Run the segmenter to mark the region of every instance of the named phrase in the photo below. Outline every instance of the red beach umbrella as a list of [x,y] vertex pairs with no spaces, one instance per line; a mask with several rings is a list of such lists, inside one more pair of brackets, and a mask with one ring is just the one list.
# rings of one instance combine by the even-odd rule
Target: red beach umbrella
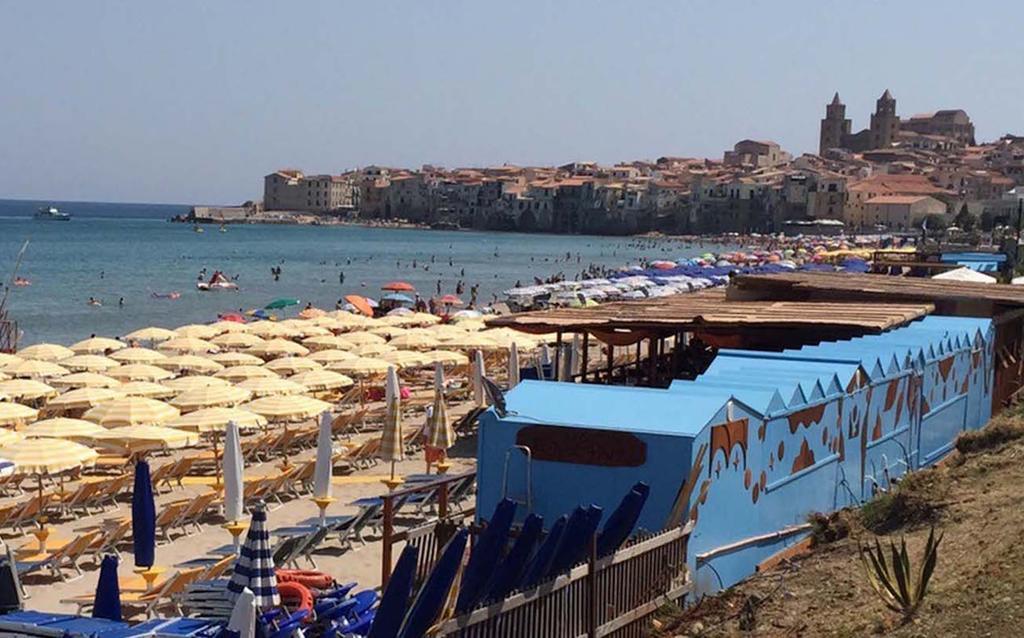
[[245,318],[241,315],[237,313],[227,313],[219,316],[219,319],[223,321],[228,321],[240,323],[246,323]]
[[368,300],[364,297],[357,295],[348,295],[344,297],[345,301],[349,303],[363,314],[372,317],[373,315],[373,310]]
[[465,303],[458,297],[452,294],[447,294],[440,298],[438,302],[444,305],[451,305],[460,306]]
[[400,281],[393,281],[382,286],[381,289],[386,291],[409,292],[415,292],[415,287],[408,282]]

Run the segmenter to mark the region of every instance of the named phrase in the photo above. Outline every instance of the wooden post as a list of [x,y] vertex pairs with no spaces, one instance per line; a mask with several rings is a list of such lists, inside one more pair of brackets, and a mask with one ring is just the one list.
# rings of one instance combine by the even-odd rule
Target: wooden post
[[382,566],[381,587],[383,591],[386,586],[390,577],[392,566],[392,546],[393,524],[393,503],[391,494],[386,494],[383,498],[382,529]]
[[648,384],[653,386],[655,381],[657,371],[656,350],[656,340],[653,336],[648,339],[648,369],[649,367],[648,376]]
[[589,332],[584,332],[582,343],[581,370],[581,382],[586,384],[589,366]]
[[587,636],[590,638],[597,638],[598,620],[598,592],[596,566],[597,558],[597,534],[592,534],[589,540],[587,579]]
[[448,513],[448,503],[449,489],[448,491],[449,482],[446,481],[439,487],[440,491],[438,501],[438,518],[441,520],[445,519]]
[[642,338],[637,341],[636,345],[635,362],[635,369],[637,374],[638,380],[642,370],[641,366],[642,344]]
[[614,372],[614,345],[611,343],[607,343],[607,374],[606,383],[611,385]]
[[553,364],[553,378],[555,381],[559,381],[561,376],[561,361],[563,345],[563,334],[561,330],[556,332],[556,343],[555,358]]

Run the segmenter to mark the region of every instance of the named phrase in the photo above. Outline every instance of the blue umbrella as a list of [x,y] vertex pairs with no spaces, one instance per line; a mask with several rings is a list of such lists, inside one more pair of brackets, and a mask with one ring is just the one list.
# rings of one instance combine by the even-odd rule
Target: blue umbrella
[[407,545],[403,551],[393,571],[384,591],[369,633],[367,638],[394,638],[400,630],[412,592],[415,578],[418,558],[418,548],[412,545]]
[[132,503],[133,551],[136,568],[148,568],[153,566],[155,561],[155,528],[156,520],[155,507],[149,465],[144,459],[136,462]]
[[102,618],[117,621],[122,621],[120,593],[117,571],[118,559],[116,555],[106,555],[102,560],[101,567],[96,587],[92,614],[93,618]]
[[246,587],[253,593],[257,607],[266,610],[280,605],[280,597],[277,587],[272,550],[270,546],[269,533],[266,527],[266,507],[262,502],[253,507],[249,530],[234,567],[233,574],[228,584],[229,599],[236,600]]
[[390,293],[381,297],[382,300],[399,302],[408,303],[414,303],[414,299],[406,295],[398,293]]

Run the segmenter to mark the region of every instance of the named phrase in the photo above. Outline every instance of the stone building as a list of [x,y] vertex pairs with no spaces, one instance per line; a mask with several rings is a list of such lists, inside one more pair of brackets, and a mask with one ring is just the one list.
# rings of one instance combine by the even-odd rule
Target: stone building
[[975,145],[975,133],[974,126],[966,112],[961,109],[947,109],[923,114],[917,114],[900,122],[900,129],[928,136],[940,136],[953,139],[963,145]]
[[753,168],[775,167],[792,161],[792,155],[783,151],[778,143],[768,140],[763,141],[746,139],[735,143],[733,150],[724,152],[723,164],[727,166]]
[[929,196],[919,195],[884,195],[869,199],[866,203],[866,222],[872,225],[882,225],[894,230],[906,230],[919,227],[923,219],[931,215],[944,215],[947,211],[946,204],[939,200]]
[[280,210],[325,213],[354,211],[360,204],[359,189],[355,179],[348,175],[319,175],[307,176],[297,169],[282,169],[264,177],[264,209],[269,210]]

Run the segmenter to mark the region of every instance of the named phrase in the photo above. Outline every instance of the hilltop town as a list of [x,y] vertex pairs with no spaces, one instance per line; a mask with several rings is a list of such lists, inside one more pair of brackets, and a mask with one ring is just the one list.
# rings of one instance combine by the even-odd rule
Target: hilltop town
[[900,117],[894,96],[887,89],[878,99],[868,127],[855,133],[838,92],[824,109],[818,152],[793,156],[771,140],[741,139],[719,159],[668,156],[605,166],[583,160],[555,167],[510,166],[448,169],[426,165],[417,170],[371,166],[338,174],[308,175],[297,169],[281,169],[264,177],[264,201],[230,209],[196,208],[187,221],[332,223],[346,221],[389,224],[404,223],[435,227],[563,233],[631,234],[655,231],[685,234],[796,232],[827,234],[846,232],[906,231],[919,228],[927,218],[929,229],[949,226],[958,215],[972,227],[988,230],[997,225],[1015,225],[1019,203],[1024,196],[1024,137],[1007,134],[993,142],[977,143],[970,116],[960,108]]

